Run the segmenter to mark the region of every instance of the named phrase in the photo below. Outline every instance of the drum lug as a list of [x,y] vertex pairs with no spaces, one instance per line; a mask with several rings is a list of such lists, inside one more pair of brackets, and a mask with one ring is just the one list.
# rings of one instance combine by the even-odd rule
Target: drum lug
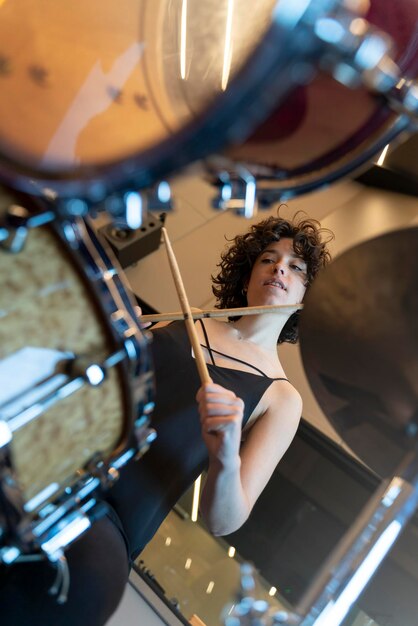
[[236,164],[233,171],[224,170],[217,174],[214,182],[219,189],[218,195],[213,201],[214,208],[222,210],[232,209],[238,215],[248,218],[254,217],[257,213],[258,207],[256,178],[246,167]]
[[0,244],[3,249],[11,253],[19,253],[23,248],[25,244],[27,237],[28,233],[28,229],[24,227],[12,228],[11,227],[7,228],[2,227],[1,231]]
[[90,212],[94,217],[103,212],[110,216],[119,229],[135,230],[142,227],[147,218],[148,212],[170,212],[173,208],[173,204],[170,186],[168,182],[163,180],[152,186],[139,190],[134,188],[110,194],[105,198],[95,203],[87,204],[85,200],[78,199],[64,200],[61,207],[63,214],[71,217],[76,216],[85,216]]
[[54,213],[48,210],[35,213],[20,205],[13,204],[8,207],[3,226],[0,229],[0,243],[1,247],[12,253],[18,253],[23,249],[28,235],[29,230],[42,226],[53,221],[56,217]]
[[122,194],[112,195],[104,201],[105,209],[112,217],[122,219],[128,228],[135,229],[140,228],[147,217],[147,212],[170,212],[173,208],[170,184],[166,181],[161,181],[155,185],[141,190],[132,190]]
[[[140,459],[149,449],[151,445],[157,437],[157,433],[155,429],[149,427],[144,425],[144,423],[138,427],[137,422],[142,420],[138,420],[135,423],[135,435],[138,445],[138,451],[135,457],[136,461]],[[148,424],[148,419],[146,416],[146,424]]]
[[382,94],[395,112],[408,116],[412,122],[416,122],[418,117],[418,86],[417,81],[406,78],[394,59],[394,44],[392,38],[384,32],[372,26],[365,20],[343,6],[341,10],[337,10],[334,16],[320,19],[315,22],[314,30],[316,35],[327,47],[321,61],[321,65],[323,69],[330,72],[337,81],[351,88],[357,88],[362,84],[373,92]]
[[97,503],[94,498],[80,504],[82,497],[82,489],[79,496],[71,492],[71,501],[78,497],[80,501],[78,508],[65,511],[65,500],[61,506],[47,505],[47,512],[43,518],[40,514],[38,520],[25,525],[25,517],[21,520],[15,541],[0,549],[0,563],[6,565],[44,560],[48,560],[56,569],[56,578],[48,593],[57,596],[56,601],[61,604],[66,602],[69,588],[70,576],[67,561],[64,555],[64,550],[77,539],[90,529],[93,522],[103,516],[107,510],[107,505],[103,503]]
[[119,473],[115,466],[110,466],[103,461],[103,459],[98,452],[90,461],[87,466],[86,469],[87,474],[96,477],[100,482],[101,488],[106,491],[119,479]]
[[91,386],[98,386],[106,379],[106,367],[86,357],[77,356],[69,363],[69,374],[72,379],[82,378],[84,380]]

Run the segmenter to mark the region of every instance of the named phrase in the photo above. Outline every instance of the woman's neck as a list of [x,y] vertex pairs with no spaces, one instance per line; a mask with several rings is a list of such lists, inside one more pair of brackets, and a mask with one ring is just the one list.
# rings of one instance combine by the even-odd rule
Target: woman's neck
[[288,315],[284,314],[270,313],[272,314],[263,314],[247,316],[242,316],[239,320],[230,323],[239,337],[236,338],[254,343],[266,350],[276,352],[277,348],[277,342],[281,332],[288,319]]

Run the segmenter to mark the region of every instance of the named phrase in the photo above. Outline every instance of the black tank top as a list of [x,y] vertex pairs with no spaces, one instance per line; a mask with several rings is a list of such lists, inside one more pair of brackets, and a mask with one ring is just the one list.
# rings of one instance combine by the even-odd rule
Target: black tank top
[[[131,559],[135,558],[154,534],[175,503],[207,466],[208,460],[207,450],[200,434],[200,421],[195,397],[200,384],[195,362],[192,356],[185,324],[181,321],[153,330],[152,350],[154,363],[156,390],[156,405],[151,425],[157,430],[158,436],[148,452],[138,462],[129,464],[123,469],[121,478],[110,491],[107,499],[117,513],[128,542]],[[275,379],[262,375],[208,364],[209,373],[213,381],[233,391],[245,403],[243,425],[245,425],[265,392]]]

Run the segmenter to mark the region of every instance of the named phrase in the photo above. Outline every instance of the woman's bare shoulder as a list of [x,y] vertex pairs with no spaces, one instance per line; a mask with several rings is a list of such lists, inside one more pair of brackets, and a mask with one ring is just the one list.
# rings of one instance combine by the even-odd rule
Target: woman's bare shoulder
[[247,432],[255,423],[267,418],[267,420],[280,421],[284,418],[293,421],[299,421],[302,411],[302,397],[293,385],[286,379],[273,381],[264,394],[253,413],[250,417],[245,427],[243,432]]
[[274,381],[267,391],[267,406],[273,413],[276,406],[280,413],[283,409],[283,408],[287,410],[292,409],[300,414],[302,407],[302,397],[296,388],[286,379],[279,380]]

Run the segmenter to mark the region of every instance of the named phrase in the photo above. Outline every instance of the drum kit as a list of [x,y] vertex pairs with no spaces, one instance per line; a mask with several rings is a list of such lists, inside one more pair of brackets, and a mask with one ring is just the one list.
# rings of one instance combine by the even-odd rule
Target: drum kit
[[[322,187],[364,166],[388,143],[414,131],[418,115],[418,0],[263,0],[255,5],[245,0],[209,0],[205,3],[167,0],[139,0],[65,3],[7,0],[0,4],[0,179],[4,185],[0,201],[0,251],[2,278],[0,317],[0,562],[6,565],[41,555],[58,565],[58,589],[68,584],[64,550],[103,513],[98,495],[117,479],[119,468],[144,454],[155,435],[150,426],[154,398],[152,364],[134,304],[117,263],[98,237],[90,219],[101,212],[130,229],[139,227],[148,210],[169,200],[160,181],[196,160],[203,160],[207,175],[217,189],[216,208],[232,208],[246,216],[281,200]],[[338,626],[418,504],[417,261],[418,228],[411,228],[360,244],[333,262],[310,290],[301,318],[301,349],[306,372],[322,409],[357,454],[375,471],[388,478],[295,612],[273,618],[287,624]],[[247,615],[229,615],[229,624],[252,623]]]

